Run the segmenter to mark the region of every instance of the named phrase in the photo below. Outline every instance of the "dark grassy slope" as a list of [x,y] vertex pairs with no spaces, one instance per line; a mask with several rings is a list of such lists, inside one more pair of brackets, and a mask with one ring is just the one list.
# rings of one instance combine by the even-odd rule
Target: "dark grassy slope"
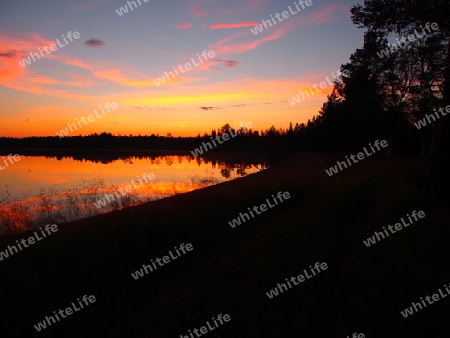
[[[404,320],[399,312],[424,295],[432,294],[450,280],[448,268],[448,210],[427,210],[424,219],[368,248],[361,242],[383,227],[396,222],[414,209],[421,210],[420,191],[423,184],[425,161],[405,158],[393,160],[367,159],[329,178],[323,170],[336,162],[320,163],[315,155],[299,155],[257,174],[220,185],[62,226],[60,231],[0,263],[3,315],[2,333],[7,337],[21,336],[80,337],[180,337],[221,313],[230,315],[232,321],[207,334],[211,337],[343,337],[361,331],[368,337],[427,337],[445,333],[450,304],[448,297]],[[39,333],[32,326],[56,310],[67,307],[84,294],[97,296],[95,303]],[[296,276],[317,261],[327,263],[329,269],[271,300],[264,294],[289,276]],[[289,191],[292,198],[233,229],[227,223],[249,207],[260,204],[277,191]],[[136,281],[130,276],[133,272],[182,243],[193,243],[194,250]],[[0,251],[16,238],[0,238]],[[21,233],[17,238],[29,236]]]

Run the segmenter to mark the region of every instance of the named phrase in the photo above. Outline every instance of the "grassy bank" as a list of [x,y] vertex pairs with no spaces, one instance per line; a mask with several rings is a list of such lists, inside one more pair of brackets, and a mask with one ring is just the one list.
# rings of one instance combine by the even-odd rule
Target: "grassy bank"
[[[406,333],[411,337],[425,337],[431,323],[436,331],[449,313],[449,301],[443,300],[405,320],[399,313],[421,297],[433,293],[449,281],[450,273],[443,268],[447,260],[446,246],[448,210],[426,210],[421,199],[427,160],[417,158],[367,159],[330,177],[325,172],[336,160],[309,154],[299,154],[257,174],[193,192],[63,225],[57,233],[0,262],[3,290],[10,296],[2,302],[7,312],[4,318],[12,336],[22,333],[50,337],[178,337],[204,325],[207,321],[221,313],[230,315],[232,321],[209,333],[209,337],[344,337],[360,331],[368,337],[397,337]],[[96,296],[97,302],[37,334],[33,325],[86,294]],[[415,209],[427,212],[424,219],[368,248],[361,242],[383,227],[394,223]],[[163,256],[180,243],[192,243],[194,250],[136,281],[130,275],[154,258]],[[249,208],[260,204],[279,191],[289,191],[290,199],[233,229],[227,223]],[[289,277],[298,275],[316,262],[326,262],[329,269],[272,299],[264,294]],[[29,234],[22,234],[0,238],[0,250]]]

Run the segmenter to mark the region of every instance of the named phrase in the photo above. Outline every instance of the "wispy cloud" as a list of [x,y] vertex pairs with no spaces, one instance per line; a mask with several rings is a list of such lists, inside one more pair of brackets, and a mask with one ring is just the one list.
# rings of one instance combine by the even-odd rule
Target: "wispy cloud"
[[19,62],[22,58],[26,57],[28,52],[32,51],[34,52],[44,45],[50,45],[55,42],[46,39],[38,34],[34,33],[29,36],[24,36],[13,34],[0,32],[0,45],[5,49],[2,52],[2,56],[0,59],[0,85],[7,87],[10,82],[23,78],[29,70],[20,66]]
[[[245,104],[241,104],[231,105],[229,107],[235,108],[246,107],[252,106],[267,105],[271,105],[271,103],[250,103]],[[288,102],[287,100],[284,102]]]
[[[35,33],[25,36],[14,34],[0,32],[0,44],[4,49],[0,58],[0,85],[9,88],[29,93],[42,94],[60,98],[70,98],[82,100],[91,100],[93,96],[77,94],[59,88],[54,88],[56,84],[59,85],[81,87],[92,85],[94,79],[100,80],[104,80],[124,86],[131,87],[138,87],[153,86],[154,84],[151,78],[139,71],[122,64],[103,61],[86,62],[80,59],[66,54],[62,51],[44,55],[46,59],[87,70],[91,73],[90,77],[68,74],[66,73],[58,74],[60,78],[69,78],[73,80],[69,81],[64,81],[38,75],[33,68],[25,67],[21,67],[19,63],[22,59],[28,57],[30,52],[36,52],[39,47],[52,45],[55,42]],[[98,41],[91,41],[89,45],[99,45]]]
[[53,78],[43,77],[38,77],[28,78],[27,80],[32,83],[42,84],[55,85],[62,85],[80,87],[84,87],[91,86],[93,85],[93,81],[89,79],[84,78],[80,76],[68,75],[74,80],[72,81],[63,81],[57,80]]
[[228,41],[236,40],[238,38],[245,35],[249,35],[248,32],[240,32],[232,35],[219,41],[210,47],[213,51],[214,50],[216,55],[224,55],[239,54],[256,48],[260,45],[266,42],[278,39],[284,36],[284,35],[287,30],[288,29],[280,27],[281,28],[275,28],[269,35],[263,36],[257,40],[249,41],[243,41],[235,42],[227,44]]
[[251,27],[259,25],[259,23],[255,22],[239,22],[241,23],[225,24],[214,24],[209,27],[209,29],[225,29],[234,28]]
[[210,46],[217,56],[224,55],[238,54],[258,48],[262,44],[282,38],[294,28],[300,26],[327,23],[333,19],[338,13],[344,13],[348,15],[349,11],[349,6],[342,4],[335,4],[331,5],[328,5],[314,12],[296,15],[288,19],[278,23],[255,40],[235,41],[247,36],[252,36],[251,31],[238,32],[223,39]]
[[187,29],[192,27],[192,24],[186,23],[181,23],[183,24],[178,24],[176,27],[180,29]]

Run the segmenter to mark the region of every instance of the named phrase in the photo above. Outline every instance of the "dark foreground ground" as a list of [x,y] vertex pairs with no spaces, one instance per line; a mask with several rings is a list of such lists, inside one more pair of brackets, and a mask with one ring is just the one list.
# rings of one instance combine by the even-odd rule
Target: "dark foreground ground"
[[[347,337],[358,331],[368,337],[449,337],[450,296],[404,319],[400,312],[422,297],[433,294],[450,282],[449,257],[449,210],[429,209],[422,203],[421,195],[425,180],[426,159],[400,158],[392,160],[369,158],[330,177],[323,171],[336,163],[331,158],[321,161],[320,156],[298,154],[266,171],[202,190],[60,226],[58,232],[0,262],[1,308],[1,337],[181,337],[220,314],[229,314],[231,321],[204,335],[208,337]],[[392,225],[414,210],[425,210],[425,218],[368,248],[362,242],[384,226]],[[228,223],[249,207],[260,204],[279,191],[289,191],[291,199],[232,229]],[[130,274],[157,257],[161,257],[182,243],[192,243],[194,250],[136,281]],[[33,326],[48,316],[67,307],[83,295],[95,295],[96,302],[38,333]],[[265,294],[289,277],[298,275],[316,262],[327,262],[328,269],[272,299]],[[30,232],[0,239],[0,252],[17,239],[30,237]]]

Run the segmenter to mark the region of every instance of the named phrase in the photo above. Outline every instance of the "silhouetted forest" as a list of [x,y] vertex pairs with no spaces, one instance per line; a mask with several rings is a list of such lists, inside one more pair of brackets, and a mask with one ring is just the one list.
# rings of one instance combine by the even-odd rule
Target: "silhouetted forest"
[[[372,138],[367,137],[369,133],[360,133],[360,130],[351,124],[344,124],[339,127],[335,123],[330,123],[336,116],[338,120],[344,117],[336,113],[337,106],[331,108],[327,102],[318,116],[314,117],[306,123],[290,123],[288,128],[278,128],[274,126],[265,130],[240,130],[237,136],[209,151],[219,152],[224,151],[256,150],[263,151],[283,150],[288,151],[333,151],[357,148],[361,145],[365,145],[376,138],[386,138],[387,134],[382,129],[371,126]],[[57,137],[36,137],[16,138],[0,137],[0,148],[7,149],[21,149],[26,155],[37,154],[36,152],[26,152],[25,149],[41,148],[48,151],[40,151],[39,155],[48,155],[58,153],[62,156],[68,154],[77,154],[76,149],[84,149],[80,154],[85,154],[85,150],[89,149],[93,152],[100,151],[109,151],[113,153],[123,149],[127,151],[134,150],[192,150],[201,146],[202,142],[207,142],[228,132],[229,128],[234,135],[236,131],[228,123],[220,128],[196,137],[177,137],[156,135],[120,136],[109,133],[93,134],[85,136]],[[426,139],[409,126],[403,133],[398,135],[397,142],[402,142],[401,153],[421,153],[421,141]],[[330,100],[334,100],[335,94],[330,96]],[[344,104],[345,100],[340,100],[340,104]]]

